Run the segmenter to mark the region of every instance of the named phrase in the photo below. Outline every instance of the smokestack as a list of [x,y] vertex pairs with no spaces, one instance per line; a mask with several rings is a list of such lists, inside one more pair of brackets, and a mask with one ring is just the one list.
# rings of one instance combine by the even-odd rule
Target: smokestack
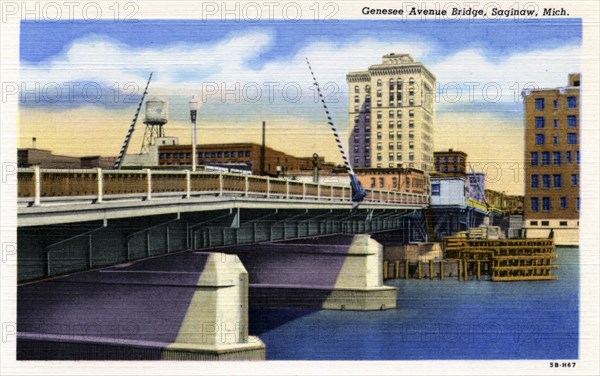
[[36,149],[36,137],[32,137],[32,148],[35,149]]
[[264,120],[262,123],[262,143],[261,148],[260,169],[260,175],[265,175],[265,162],[266,142],[266,123]]

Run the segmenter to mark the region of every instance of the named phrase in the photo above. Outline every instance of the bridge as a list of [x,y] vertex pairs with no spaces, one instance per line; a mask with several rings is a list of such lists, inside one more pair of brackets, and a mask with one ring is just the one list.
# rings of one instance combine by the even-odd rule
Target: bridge
[[[18,169],[18,243],[19,355],[20,359],[173,359],[264,359],[264,343],[247,333],[248,306],[290,306],[317,309],[381,310],[396,308],[397,290],[383,284],[383,245],[377,240],[403,243],[428,239],[428,225],[423,209],[429,206],[429,195],[367,189],[367,198],[358,206],[352,200],[350,186],[313,183],[242,174],[161,170],[55,170],[35,168]],[[147,323],[152,317],[113,316],[112,322],[144,328],[134,333],[63,333],[72,319],[96,327],[88,312],[104,312],[112,316],[111,309],[134,297],[126,310],[146,310],[162,317],[159,298],[171,300],[172,294],[178,295],[177,311],[162,318],[171,325],[163,337],[155,338]],[[86,296],[102,296],[103,305]],[[67,300],[76,293],[77,304]],[[51,327],[45,324],[50,316],[54,317]]]

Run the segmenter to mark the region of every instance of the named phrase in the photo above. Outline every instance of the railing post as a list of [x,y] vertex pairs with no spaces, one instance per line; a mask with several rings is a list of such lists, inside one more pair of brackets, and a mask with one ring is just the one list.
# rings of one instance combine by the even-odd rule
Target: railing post
[[306,196],[306,183],[304,182],[302,182],[302,200],[305,200]]
[[41,172],[40,167],[41,166],[38,165],[34,166],[34,182],[35,186],[34,191],[34,201],[33,205],[36,206],[40,206],[41,198]]
[[185,171],[186,177],[186,197],[188,200],[191,196],[191,186],[192,188],[191,179],[191,174],[189,170],[187,170]]
[[248,175],[245,175],[244,178],[244,186],[245,184],[244,192],[244,196],[247,197],[248,197],[249,187],[249,179]]
[[150,169],[146,169],[147,185],[147,194],[146,198],[147,200],[151,200],[152,196],[152,176],[151,171]]
[[223,173],[220,173],[219,176],[219,190],[218,195],[220,198],[223,194],[224,184],[224,178]]
[[98,197],[96,203],[102,203],[103,201],[103,175],[102,170],[101,168],[97,168],[97,183]]
[[268,175],[266,179],[267,181],[267,188],[266,197],[269,198],[270,198],[271,184],[270,178]]
[[289,199],[290,198],[289,194],[290,196],[290,191],[289,180],[286,179],[286,199]]
[[317,186],[317,200],[320,200],[321,192],[321,185],[318,181]]

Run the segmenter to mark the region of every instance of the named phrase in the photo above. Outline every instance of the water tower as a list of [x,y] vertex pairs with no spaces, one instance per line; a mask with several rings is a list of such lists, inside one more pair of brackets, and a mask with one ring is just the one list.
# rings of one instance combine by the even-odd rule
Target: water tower
[[141,154],[147,153],[149,146],[154,144],[157,138],[164,137],[165,135],[163,127],[168,121],[168,104],[166,101],[156,98],[152,98],[146,101],[146,110],[144,123],[146,126],[144,137],[140,153]]

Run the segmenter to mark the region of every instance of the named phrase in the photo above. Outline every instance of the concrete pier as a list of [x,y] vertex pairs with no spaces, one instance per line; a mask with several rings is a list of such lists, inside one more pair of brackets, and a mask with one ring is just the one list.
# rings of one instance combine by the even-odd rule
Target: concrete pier
[[250,282],[250,304],[259,307],[300,307],[317,309],[356,310],[380,310],[396,308],[397,292],[396,288],[383,285],[383,267],[382,246],[368,235],[341,235],[323,238],[306,239],[289,242],[275,243],[263,243],[252,246],[244,246],[228,248],[221,251],[238,255],[249,272]]
[[233,255],[215,253],[191,252],[170,255],[25,285],[18,286],[18,323],[17,358],[21,360],[156,360],[160,359],[183,360],[265,360],[265,345],[259,338],[248,335],[248,274],[239,259]]

